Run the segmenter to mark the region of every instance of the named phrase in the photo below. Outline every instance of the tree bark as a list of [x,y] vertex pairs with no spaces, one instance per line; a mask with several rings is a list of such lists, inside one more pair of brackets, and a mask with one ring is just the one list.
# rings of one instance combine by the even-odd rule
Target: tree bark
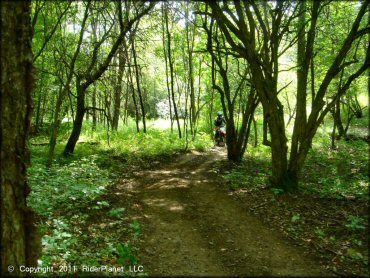
[[143,126],[143,130],[145,134],[146,132],[146,114],[143,100],[141,84],[140,83],[140,68],[137,63],[137,60],[135,44],[135,39],[133,35],[131,38],[131,40],[132,50],[134,62],[135,72],[135,78],[137,87],[138,97],[139,95],[139,100],[141,111]]
[[189,13],[189,4],[187,1],[186,6],[186,11],[185,15],[186,25],[186,33],[188,64],[189,65],[188,72],[189,79],[190,95],[190,121],[191,125],[192,139],[196,138],[195,137],[195,133],[196,117],[197,113],[195,97],[194,79],[193,60],[194,36],[194,27],[193,29],[192,36],[191,36],[189,28],[189,21],[188,17]]
[[[32,101],[32,90],[34,85],[31,41],[32,37],[31,14],[31,3],[20,1],[1,1],[1,84],[0,107],[0,128],[1,138],[0,142],[1,152],[0,166],[1,188],[1,276],[26,276],[18,270],[20,266],[37,266],[37,261],[40,250],[40,238],[34,223],[34,212],[26,205],[26,198],[30,191],[27,181],[26,169],[30,161],[28,146],[28,137],[31,123]],[[9,271],[8,266],[14,266],[14,272]]]
[[115,88],[114,99],[114,108],[112,124],[112,130],[117,130],[118,126],[120,111],[121,100],[122,92],[122,79],[124,71],[125,61],[124,53],[123,50],[122,45],[119,49],[119,67],[117,77],[117,83]]
[[79,137],[82,127],[83,119],[85,111],[85,97],[86,91],[90,85],[100,78],[107,69],[116,53],[119,47],[123,42],[126,35],[133,27],[135,23],[140,20],[140,18],[147,14],[154,6],[154,2],[140,11],[129,21],[128,16],[129,10],[126,10],[127,16],[124,21],[122,13],[122,3],[118,1],[117,9],[118,7],[118,19],[120,27],[120,31],[117,38],[114,41],[107,55],[101,63],[98,63],[98,52],[101,45],[105,42],[108,37],[108,33],[104,34],[101,40],[95,44],[91,61],[87,68],[86,73],[76,78],[77,102],[77,107],[76,116],[74,122],[75,126],[74,126],[64,151],[65,156],[66,155],[73,153],[74,149]]
[[[96,101],[97,93],[96,95],[97,90],[95,82],[93,87],[92,102],[92,106],[95,107],[96,107],[97,102]],[[97,113],[95,109],[92,112],[92,117],[93,121],[92,130],[94,131],[96,130],[97,122]]]
[[86,88],[82,85],[81,86],[81,81],[77,78],[76,82],[77,96],[77,103],[75,119],[74,119],[72,132],[70,136],[66,146],[64,150],[64,155],[68,155],[73,153],[80,134],[82,129],[82,125],[84,117],[85,111],[85,92]]
[[[227,73],[228,63],[227,56],[223,57],[222,52],[225,46],[221,44],[217,37],[217,32],[213,29],[214,24],[212,19],[208,28],[207,22],[203,22],[203,27],[207,34],[207,50],[210,54],[212,59],[212,86],[219,92],[226,122],[226,131],[227,155],[229,160],[237,162],[241,161],[247,146],[249,135],[250,127],[252,123],[251,119],[259,102],[255,90],[249,85],[249,92],[243,92],[243,84],[247,76],[242,76],[236,89],[232,92],[229,78]],[[234,115],[236,99],[238,94],[248,94],[248,99],[243,111],[236,111],[242,113],[242,122],[239,128],[238,125],[235,121]],[[222,82],[222,86],[219,86],[216,81],[216,72],[221,78]],[[215,41],[215,45],[213,45],[213,41]]]
[[170,72],[170,81],[171,89],[172,103],[174,111],[175,117],[177,123],[179,136],[180,140],[182,137],[181,128],[180,124],[179,119],[176,102],[175,100],[174,83],[174,72],[172,56],[171,43],[171,36],[169,31],[168,20],[168,9],[166,6],[165,11],[165,21],[167,37],[167,44],[168,60]]
[[126,43],[126,40],[123,41],[125,48],[126,60],[129,61],[128,70],[128,83],[130,84],[130,88],[134,105],[135,111],[135,116],[136,128],[138,133],[140,132],[139,123],[139,112],[136,97],[134,85],[133,80],[133,75],[131,67],[132,66],[131,61],[131,57],[129,57],[128,51],[128,47]]
[[64,94],[62,86],[61,86],[59,90],[55,106],[54,116],[53,123],[51,130],[50,138],[49,143],[49,149],[48,156],[47,165],[49,168],[52,164],[54,158],[54,154],[57,138],[57,134],[60,124],[60,118],[59,116],[62,104]]
[[164,20],[165,14],[164,9],[166,8],[164,3],[162,3],[162,35],[163,47],[163,51],[165,63],[166,84],[167,88],[167,96],[169,108],[169,116],[171,128],[171,133],[173,133],[173,119],[172,112],[171,95],[169,78],[168,69],[168,62],[166,46],[165,24],[165,18]]
[[79,40],[73,56],[71,62],[70,67],[65,86],[59,92],[57,98],[56,105],[52,127],[51,135],[50,139],[47,165],[50,166],[52,165],[57,137],[58,129],[60,120],[59,117],[61,106],[65,95],[69,93],[70,88],[70,84],[72,80],[74,72],[76,61],[79,54],[85,30],[85,25],[87,20],[89,7],[90,5],[90,1],[88,6],[86,6],[79,36]]
[[[369,32],[368,28],[359,29],[361,21],[368,8],[369,1],[363,2],[359,8],[357,15],[340,49],[325,75],[315,95],[312,105],[312,111],[305,122],[305,98],[306,92],[300,88],[297,100],[300,104],[300,120],[296,119],[296,126],[292,140],[292,148],[288,166],[287,161],[287,139],[285,135],[285,130],[282,104],[277,97],[277,78],[279,71],[278,57],[284,52],[278,52],[284,34],[288,36],[290,23],[297,17],[296,6],[292,6],[292,13],[287,14],[283,3],[278,1],[275,7],[270,9],[271,22],[264,20],[261,15],[258,4],[253,1],[242,2],[234,0],[235,12],[231,10],[227,2],[220,3],[211,1],[207,2],[212,9],[211,15],[217,22],[234,54],[243,57],[249,64],[251,71],[252,82],[257,91],[263,107],[265,117],[269,117],[268,123],[271,135],[272,161],[273,174],[272,181],[274,185],[284,189],[294,188],[298,187],[298,176],[302,168],[313,139],[318,127],[334,104],[336,99],[345,93],[352,81],[359,77],[369,66],[370,54],[366,54],[365,63],[354,73],[349,77],[339,92],[335,94],[334,100],[327,105],[324,100],[329,86],[340,71],[351,63],[343,63],[354,41]],[[311,1],[312,9],[311,30],[308,32],[303,65],[302,82],[299,86],[304,89],[307,85],[307,75],[312,56],[315,37],[315,26],[321,2]]]

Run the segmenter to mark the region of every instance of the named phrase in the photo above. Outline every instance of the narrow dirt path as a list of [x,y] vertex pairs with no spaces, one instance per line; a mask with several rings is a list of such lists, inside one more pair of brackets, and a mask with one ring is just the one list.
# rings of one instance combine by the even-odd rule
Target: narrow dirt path
[[226,191],[217,185],[217,172],[212,168],[217,159],[225,159],[225,154],[223,149],[218,148],[206,153],[198,153],[194,152],[179,156],[172,160],[160,165],[154,166],[149,170],[136,171],[130,182],[117,185],[117,189],[125,191],[139,201],[141,218],[143,233],[141,240],[139,259],[150,276],[290,276],[330,276],[322,268],[319,261],[299,247],[294,245],[275,232],[271,231],[252,215],[245,210],[242,205],[230,197]]

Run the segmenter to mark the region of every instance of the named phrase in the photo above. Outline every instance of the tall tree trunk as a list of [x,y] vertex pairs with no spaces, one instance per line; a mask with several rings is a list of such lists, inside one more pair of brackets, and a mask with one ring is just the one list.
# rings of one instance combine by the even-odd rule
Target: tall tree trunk
[[40,126],[42,127],[44,124],[44,120],[46,108],[47,95],[46,91],[43,95],[42,106],[40,118]]
[[143,130],[145,134],[146,132],[146,114],[143,100],[141,84],[140,83],[140,72],[141,70],[137,63],[136,51],[135,44],[135,40],[133,35],[132,38],[132,42],[131,40],[132,46],[132,50],[134,62],[136,82],[139,99],[139,100],[141,111],[143,126]]
[[126,91],[125,98],[124,111],[123,120],[124,124],[128,125],[127,124],[128,120],[128,108],[129,92],[129,81],[127,81],[126,84]]
[[169,80],[168,67],[168,60],[166,46],[165,24],[165,13],[164,9],[166,9],[165,4],[166,3],[162,3],[162,34],[163,48],[165,63],[166,84],[167,88],[167,94],[169,109],[169,114],[171,130],[171,133],[173,133],[173,117],[172,112],[171,95],[170,84]]
[[[90,85],[100,78],[107,69],[120,46],[121,46],[127,33],[131,30],[135,22],[139,21],[141,17],[148,13],[154,6],[154,3],[151,3],[136,14],[134,18],[128,19],[129,10],[127,8],[125,20],[122,14],[122,4],[119,0],[117,4],[118,14],[118,19],[120,27],[120,31],[113,43],[108,53],[100,64],[98,61],[98,53],[100,47],[107,38],[107,36],[95,44],[92,57],[86,70],[88,73],[76,77],[77,103],[77,107],[76,116],[74,122],[74,126],[71,134],[64,151],[65,156],[73,152],[81,132],[85,109],[85,97],[86,91]],[[89,5],[92,2],[88,2]]]
[[258,136],[257,123],[254,117],[254,115],[252,119],[254,131],[254,147],[257,147],[258,143]]
[[[42,75],[41,78],[39,86],[39,92],[37,100],[36,116],[35,123],[35,130],[34,128],[35,133],[38,133],[40,125],[40,115],[41,105],[43,93],[43,87],[44,79],[44,75]],[[42,66],[41,64],[42,70],[44,67],[45,59],[43,56],[42,61]]]
[[52,164],[54,158],[54,154],[57,138],[57,133],[59,128],[60,122],[60,117],[59,117],[61,109],[64,94],[63,89],[61,86],[58,93],[57,100],[55,106],[53,125],[51,129],[51,133],[49,143],[49,149],[48,156],[47,165],[49,168]]
[[288,164],[287,153],[288,149],[287,144],[287,140],[284,129],[281,127],[285,127],[283,111],[273,109],[276,107],[271,107],[269,111],[268,118],[268,123],[271,134],[272,168],[272,184],[287,191],[289,191],[296,188],[297,184],[291,178],[288,174]]
[[42,90],[40,90],[40,93],[37,99],[36,117],[35,122],[35,130],[34,128],[35,133],[39,133],[38,132],[40,128],[40,117],[41,111],[42,95]]
[[124,51],[123,53],[123,48],[122,45],[119,49],[119,67],[117,77],[117,83],[115,88],[114,99],[114,108],[112,124],[112,130],[117,130],[118,126],[120,112],[120,108],[122,92],[122,79],[124,71],[125,62]]
[[[92,106],[95,107],[96,107],[97,104],[96,99],[97,96],[96,91],[97,93],[96,83],[94,83],[93,87],[92,102]],[[92,130],[94,131],[96,130],[97,122],[97,113],[96,109],[93,109],[92,113],[92,117],[93,121]]]
[[345,131],[341,117],[341,106],[340,99],[339,97],[333,109],[334,111],[333,115],[334,123],[336,127],[338,130],[338,134],[335,138],[339,140],[342,136],[345,136]]
[[[167,37],[167,43],[168,59],[170,71],[170,81],[171,87],[172,103],[177,124],[178,128],[179,138],[182,138],[181,128],[180,124],[179,119],[176,102],[175,100],[174,83],[174,72],[172,55],[171,44],[171,36],[169,31],[168,20],[168,9],[166,6],[165,11],[165,21]],[[164,4],[167,5],[167,4],[168,3]]]
[[[370,65],[370,48],[367,49],[365,61],[357,71],[349,76],[341,89],[335,94],[335,98],[329,104],[324,101],[328,89],[332,81],[345,65],[344,60],[347,56],[355,40],[365,35],[366,31],[359,29],[361,21],[369,6],[369,1],[362,2],[360,6],[356,17],[334,60],[326,72],[313,100],[312,111],[305,122],[305,100],[301,96],[306,92],[302,89],[296,92],[301,95],[297,96],[297,102],[300,102],[300,120],[296,119],[297,124],[303,125],[301,127],[297,126],[293,132],[291,154],[289,160],[289,167],[287,167],[287,139],[285,135],[285,129],[282,105],[277,96],[277,78],[279,70],[278,53],[281,41],[279,33],[284,29],[283,18],[287,11],[282,3],[278,1],[271,13],[276,15],[275,19],[269,22],[262,20],[258,5],[253,2],[234,1],[236,14],[230,16],[225,12],[229,7],[227,1],[222,3],[223,7],[216,1],[207,2],[212,9],[211,16],[217,23],[229,45],[235,52],[246,60],[250,66],[253,86],[255,86],[262,104],[265,117],[269,117],[268,123],[270,130],[271,138],[273,176],[273,183],[277,186],[285,189],[297,187],[298,177],[318,127],[334,104],[336,99],[344,94],[354,80],[360,76]],[[305,51],[302,75],[305,79],[312,57],[317,19],[322,6],[320,1],[313,1],[307,4],[312,5],[310,20],[310,29],[307,34],[307,41],[305,45]],[[302,80],[301,88],[307,86],[307,80]],[[256,31],[262,34],[257,41]],[[294,19],[290,16],[289,20]]]
[[40,250],[40,238],[34,223],[34,212],[26,205],[26,198],[30,191],[27,181],[27,175],[26,168],[30,161],[30,156],[28,148],[28,138],[31,122],[32,100],[32,90],[34,85],[31,42],[32,37],[31,16],[31,3],[20,1],[1,1],[1,8],[1,83],[0,106],[0,148],[1,152],[0,161],[1,195],[1,276],[27,276],[19,270],[19,266],[37,266],[37,261]]
[[136,128],[138,133],[140,132],[139,123],[139,112],[136,97],[133,80],[132,65],[131,60],[131,56],[129,59],[128,51],[128,47],[125,40],[124,41],[126,57],[126,60],[129,61],[128,66],[128,81],[130,85],[130,89],[132,94],[133,103],[134,103],[135,112],[135,116]]
[[299,4],[299,14],[300,12],[298,27],[298,36],[297,59],[297,89],[296,112],[296,116],[294,124],[291,146],[291,158],[293,158],[297,155],[299,147],[299,143],[302,137],[305,130],[305,126],[307,121],[306,109],[308,71],[310,63],[307,63],[308,59],[311,59],[312,52],[312,48],[310,48],[311,52],[306,53],[305,23],[306,19],[305,14],[306,7],[305,9],[306,2],[302,0]]
[[48,163],[47,161],[48,166],[51,166],[54,154],[54,151],[56,143],[57,135],[60,119],[60,111],[63,100],[66,94],[69,94],[70,86],[73,77],[75,65],[77,58],[79,54],[85,28],[86,21],[87,19],[90,3],[86,6],[79,36],[79,40],[76,48],[71,62],[69,71],[65,85],[58,95],[56,103],[56,110],[54,116],[54,120],[53,122],[49,146]]
[[189,28],[189,22],[188,18],[189,12],[189,2],[187,2],[186,5],[186,12],[185,16],[186,24],[186,38],[187,44],[188,64],[189,68],[188,69],[189,80],[190,94],[190,123],[192,135],[193,140],[195,136],[195,128],[197,111],[196,110],[195,92],[194,83],[193,62],[193,58],[194,36],[194,28],[191,36]]
[[72,132],[70,136],[66,146],[64,150],[64,155],[68,155],[73,153],[80,134],[82,129],[82,125],[84,117],[85,111],[85,92],[86,88],[80,84],[82,82],[77,78],[76,82],[77,96],[77,103],[75,119],[74,119]]
[[331,135],[331,149],[334,150],[336,149],[335,140],[336,140],[335,136],[336,134],[337,122],[334,115],[336,115],[336,110],[335,112],[336,108],[334,106],[333,109],[335,111],[332,111],[333,117],[333,127]]
[[[222,106],[226,122],[226,131],[227,135],[226,139],[227,147],[227,155],[229,160],[236,162],[240,162],[242,159],[247,146],[251,123],[252,123],[251,118],[253,117],[254,111],[258,104],[257,97],[255,89],[250,87],[248,94],[248,99],[242,112],[242,122],[240,128],[236,122],[234,115],[236,99],[242,92],[244,83],[246,78],[241,78],[239,85],[235,88],[233,94],[232,91],[227,72],[228,62],[227,56],[222,57],[222,52],[224,45],[220,45],[219,41],[215,39],[215,45],[213,45],[213,20],[212,20],[208,29],[206,22],[203,26],[207,33],[207,51],[211,54],[212,62],[212,86],[219,92]],[[218,85],[216,81],[216,73],[218,73],[222,80],[222,86]]]

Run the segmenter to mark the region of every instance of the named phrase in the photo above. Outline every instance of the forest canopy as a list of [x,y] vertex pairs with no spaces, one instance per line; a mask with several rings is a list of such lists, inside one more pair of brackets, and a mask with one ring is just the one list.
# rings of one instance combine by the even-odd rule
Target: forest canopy
[[[250,135],[254,132],[256,144],[259,137],[263,138],[262,143],[270,147],[272,156],[272,182],[285,189],[296,188],[298,177],[318,129],[327,117],[334,118],[333,137],[338,139],[346,136],[352,118],[361,116],[366,103],[367,82],[366,70],[369,66],[369,37],[368,2],[325,1],[321,2],[271,1],[181,2],[113,2],[109,1],[53,2],[34,1],[32,22],[34,29],[33,47],[35,64],[37,68],[37,88],[34,92],[35,108],[33,127],[36,133],[45,123],[50,126],[50,140],[48,164],[52,163],[60,123],[72,123],[72,128],[63,154],[73,153],[85,122],[91,122],[94,131],[98,122],[106,124],[108,139],[120,126],[134,120],[137,132],[148,132],[147,122],[153,119],[169,119],[171,130],[176,130],[179,137],[194,140],[199,132],[211,133],[216,112],[223,111],[227,124],[227,151],[230,160],[240,161],[247,148]],[[263,121],[263,133],[257,135],[258,125]],[[346,120],[342,120],[343,114],[347,114]]]
[[[314,232],[325,247],[333,245],[335,258],[342,254],[362,267],[356,274],[362,273],[368,253],[363,250],[369,237],[364,236],[364,212],[359,208],[368,194],[368,136],[370,76],[370,1],[256,1],[252,0],[208,1],[56,1],[34,0],[29,6],[32,54],[19,55],[33,65],[27,72],[34,80],[33,86],[25,87],[25,96],[32,91],[33,113],[29,96],[25,117],[31,121],[30,132],[31,165],[26,174],[32,190],[27,202],[36,212],[43,233],[43,254],[38,263],[44,266],[56,261],[61,264],[69,260],[80,263],[92,254],[78,255],[83,241],[70,235],[74,224],[80,234],[92,211],[103,210],[113,222],[125,213],[126,207],[110,207],[113,201],[104,197],[119,179],[128,180],[137,173],[154,174],[144,167],[160,167],[178,155],[185,160],[190,151],[204,152],[217,161],[211,152],[221,153],[227,159],[208,171],[216,173],[232,191],[242,190],[264,192],[260,206],[266,203],[280,211],[276,201],[282,194],[306,194],[335,200],[344,200],[346,208],[344,230],[351,232],[351,241],[344,247],[316,226]],[[99,251],[100,258],[110,259],[113,251],[126,260],[137,262],[132,252],[142,229],[136,221],[116,233],[131,234],[131,241],[125,245],[114,241],[111,235],[105,235],[110,244]],[[287,225],[295,238],[304,231],[292,226],[303,219],[303,212],[290,212]],[[196,176],[198,166],[204,170],[200,158],[182,166]],[[24,151],[27,158],[28,128],[19,136],[24,139]],[[222,134],[215,121],[218,114],[225,129]],[[63,250],[63,255],[52,253],[59,248]],[[78,248],[67,252],[78,241]]]

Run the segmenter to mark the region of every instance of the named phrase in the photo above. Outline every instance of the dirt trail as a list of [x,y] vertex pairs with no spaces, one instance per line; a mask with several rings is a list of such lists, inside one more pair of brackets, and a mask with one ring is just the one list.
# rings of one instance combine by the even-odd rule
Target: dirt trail
[[117,186],[117,188],[125,191],[139,201],[143,234],[140,249],[139,259],[150,276],[289,276],[330,276],[321,267],[319,261],[299,247],[294,245],[275,232],[271,231],[256,218],[245,210],[242,205],[229,196],[227,191],[217,185],[217,174],[213,168],[214,163],[220,159],[225,159],[225,154],[223,149],[218,148],[206,153],[189,153],[157,166],[153,166],[151,170],[143,170],[133,174],[131,181]]

